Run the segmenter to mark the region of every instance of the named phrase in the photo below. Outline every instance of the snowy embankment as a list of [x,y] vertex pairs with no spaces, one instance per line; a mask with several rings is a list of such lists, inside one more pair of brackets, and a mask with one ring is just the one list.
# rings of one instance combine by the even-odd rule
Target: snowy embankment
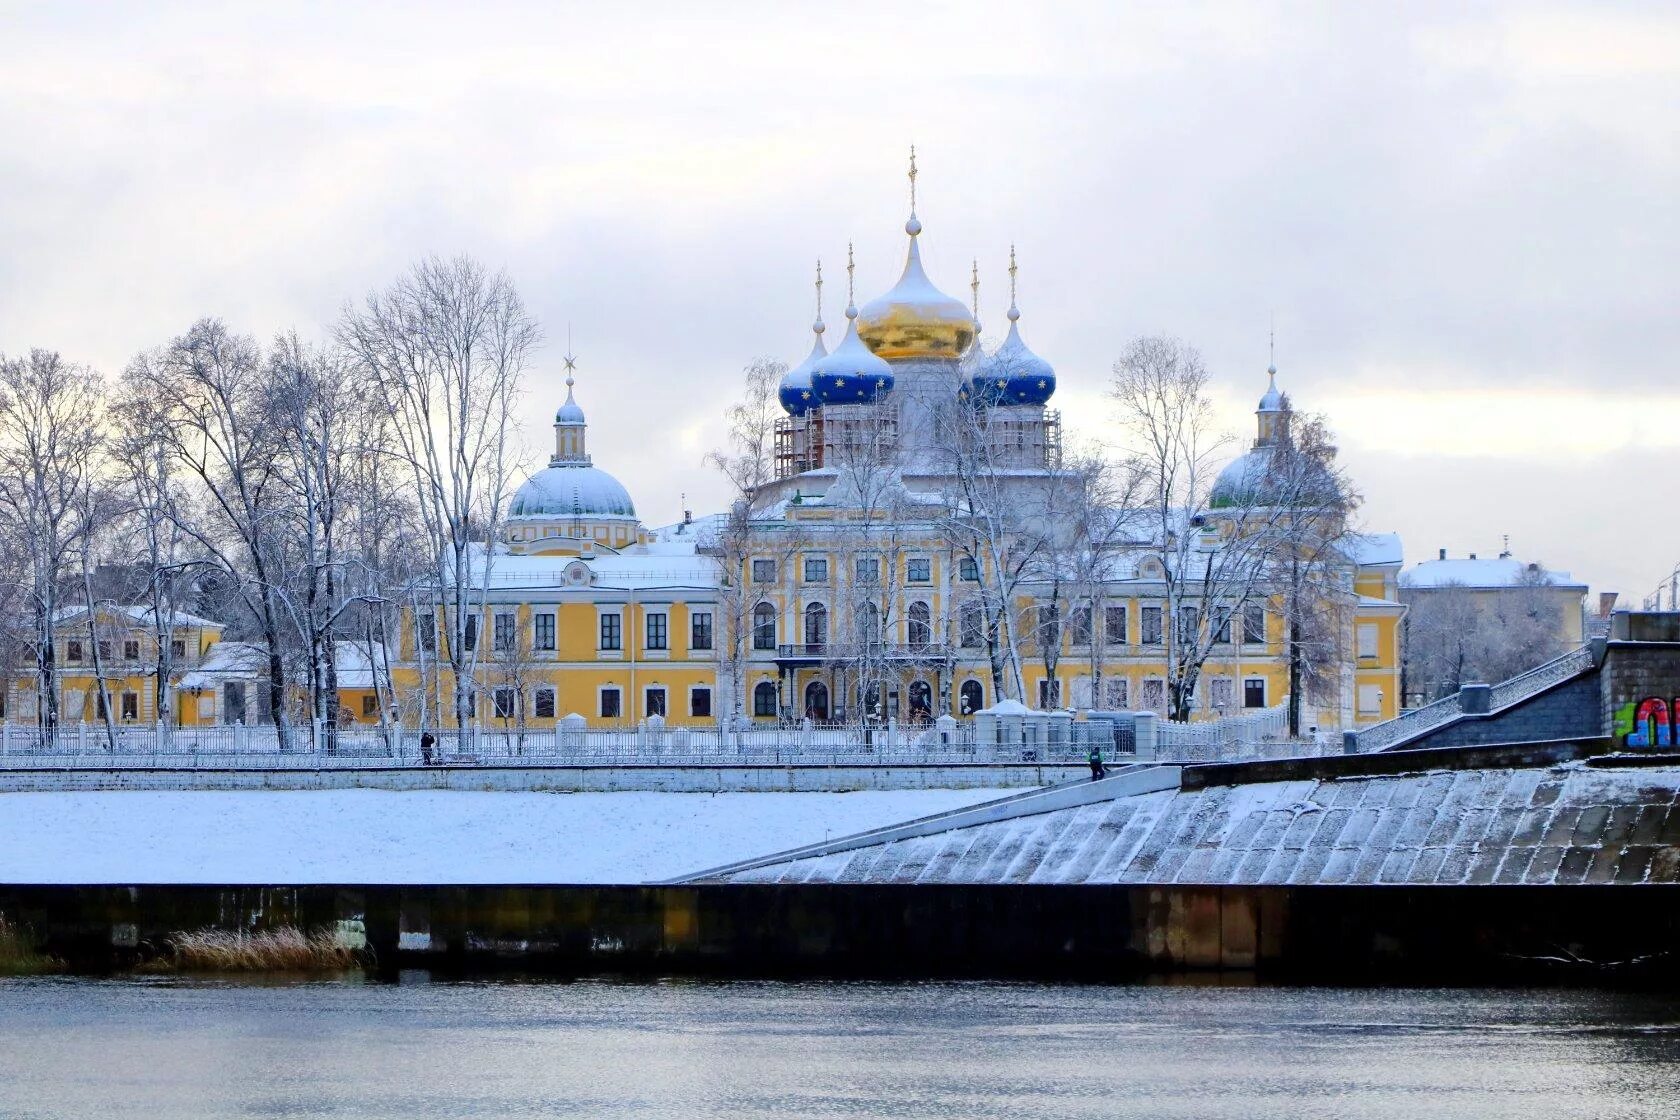
[[600,884],[656,881],[1009,795],[1010,789],[968,789],[795,793],[546,793],[346,790],[324,791],[47,792],[0,794],[0,882],[16,884]]

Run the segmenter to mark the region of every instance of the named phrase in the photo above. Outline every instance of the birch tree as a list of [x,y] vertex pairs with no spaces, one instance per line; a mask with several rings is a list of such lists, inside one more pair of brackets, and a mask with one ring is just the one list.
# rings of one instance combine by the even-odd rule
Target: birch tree
[[14,543],[20,606],[25,607],[37,698],[36,719],[44,741],[51,741],[61,719],[56,631],[65,611],[61,593],[75,556],[86,552],[93,525],[94,496],[104,447],[105,392],[102,380],[92,369],[65,361],[58,353],[36,348],[27,357],[0,358],[0,528]]
[[377,390],[397,452],[417,497],[417,515],[428,557],[438,570],[428,583],[443,611],[454,721],[462,729],[472,723],[479,642],[469,640],[469,627],[477,628],[492,575],[494,553],[518,465],[512,435],[523,381],[541,334],[506,273],[491,274],[471,257],[428,257],[388,287],[370,294],[361,308],[347,307],[339,324],[339,339]]
[[204,319],[162,348],[136,357],[125,375],[127,397],[137,410],[155,409],[156,433],[171,467],[191,480],[195,501],[171,502],[167,508],[176,526],[191,539],[203,562],[225,579],[264,647],[269,705],[284,749],[291,745],[288,699],[288,638],[293,630],[284,584],[283,533],[282,425],[272,411],[263,355],[252,337],[237,335],[218,319]]

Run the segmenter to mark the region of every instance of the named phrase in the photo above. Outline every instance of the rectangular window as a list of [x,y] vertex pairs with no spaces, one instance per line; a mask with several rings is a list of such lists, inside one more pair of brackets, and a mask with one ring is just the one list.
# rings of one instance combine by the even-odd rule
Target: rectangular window
[[112,643],[107,640],[99,640],[96,644],[97,651],[99,658],[102,662],[108,661],[112,656]]
[[964,557],[959,559],[958,570],[959,579],[976,583],[979,579],[979,571],[977,562],[972,557]]
[[513,612],[496,612],[493,621],[493,645],[496,652],[512,652],[515,645],[516,616]]
[[1035,635],[1041,649],[1052,649],[1059,648],[1061,639],[1060,612],[1058,604],[1041,604],[1036,609]]
[[664,717],[666,713],[666,689],[662,687],[648,687],[645,691],[645,713],[647,717],[657,716]]
[[140,656],[140,644],[138,640],[124,640],[123,655],[124,659],[131,662],[138,661]]
[[1362,659],[1374,659],[1378,657],[1378,626],[1373,623],[1363,623],[1358,625],[1358,656]]
[[1129,682],[1123,678],[1105,678],[1103,685],[1105,708],[1109,710],[1126,710],[1129,701],[1128,688]]
[[1088,605],[1074,607],[1069,618],[1069,628],[1070,642],[1076,646],[1088,646],[1091,642],[1092,632],[1092,608]]
[[984,618],[981,604],[970,602],[963,605],[959,617],[959,638],[961,646],[973,648],[985,645]]
[[709,612],[693,612],[691,616],[691,632],[690,649],[695,650],[711,650],[713,646],[713,615]]
[[828,562],[827,558],[808,557],[804,558],[804,583],[826,583],[828,579]]
[[138,721],[139,697],[137,693],[132,691],[126,691],[121,694],[120,701],[121,720],[129,722]]
[[1226,644],[1231,643],[1233,630],[1233,616],[1225,615],[1219,622],[1219,628],[1215,636],[1215,643]]
[[712,693],[710,688],[702,687],[693,687],[690,691],[690,715],[694,717],[710,717],[712,713]]
[[514,717],[516,706],[516,693],[514,689],[507,687],[497,687],[493,693],[493,716],[497,719],[507,720]]
[[364,695],[361,699],[361,715],[370,718],[378,716],[378,700],[376,695]]
[[664,612],[650,612],[645,615],[646,649],[662,651],[668,649],[668,615]]
[[754,609],[753,620],[753,649],[758,650],[774,650],[776,646],[776,617],[774,609],[767,604],[760,604]]
[[775,685],[769,682],[762,682],[754,688],[754,717],[774,717],[778,715],[778,694]]
[[601,688],[600,695],[600,717],[605,718],[619,718],[621,714],[621,692],[617,687]]
[[1248,602],[1243,605],[1242,618],[1242,641],[1246,644],[1264,645],[1266,639],[1265,605],[1258,602]]
[[1104,619],[1106,645],[1124,645],[1127,640],[1127,608],[1123,606],[1105,608]]
[[1234,698],[1234,684],[1232,680],[1227,678],[1211,678],[1209,684],[1209,698],[1210,706],[1217,712],[1222,713],[1232,707]]
[[855,560],[856,583],[868,585],[875,585],[880,583],[880,559],[875,557],[866,557]]
[[772,559],[753,559],[752,564],[752,580],[756,583],[774,583],[776,578],[776,562]]
[[600,650],[622,650],[622,619],[619,613],[605,613],[600,616]]
[[1264,708],[1266,703],[1266,686],[1264,678],[1249,678],[1244,681],[1243,707],[1248,708]]
[[555,717],[556,707],[556,695],[553,689],[543,688],[536,691],[534,698],[534,713],[537,718],[546,719],[551,719]]
[[184,640],[171,640],[170,645],[171,657],[178,660],[186,658],[186,644]]
[[417,616],[415,620],[417,647],[422,651],[430,653],[436,651],[437,645],[437,629],[435,616],[428,612],[425,616]]
[[1162,622],[1162,607],[1144,606],[1140,610],[1141,643],[1145,645],[1158,645],[1163,644],[1164,638]]
[[1380,714],[1381,710],[1382,693],[1379,685],[1369,684],[1362,684],[1357,687],[1358,705],[1358,713],[1362,715],[1373,715]]
[[[105,691],[97,687],[93,692],[95,700],[95,718],[103,722],[107,717],[107,708]],[[78,701],[75,714],[80,714],[80,693],[72,693]]]
[[468,652],[476,650],[478,638],[478,616],[470,615],[464,620],[463,649]]
[[1166,709],[1166,699],[1165,682],[1160,677],[1143,680],[1141,690],[1141,706],[1142,710],[1154,711],[1158,714],[1164,714]]
[[75,639],[71,639],[66,641],[66,660],[70,662],[81,662],[83,659],[83,644],[81,640]]
[[556,649],[556,615],[552,613],[539,613],[533,616],[533,649],[541,651],[552,651]]
[[1061,684],[1060,680],[1040,679],[1038,683],[1038,706],[1040,710],[1047,710],[1061,706]]
[[913,583],[926,583],[931,582],[931,562],[929,558],[922,557],[920,558],[910,558],[907,562],[907,581]]
[[1198,640],[1199,620],[1199,612],[1195,606],[1183,606],[1179,608],[1178,621],[1178,627],[1176,633],[1176,642],[1181,645],[1190,646],[1195,644]]

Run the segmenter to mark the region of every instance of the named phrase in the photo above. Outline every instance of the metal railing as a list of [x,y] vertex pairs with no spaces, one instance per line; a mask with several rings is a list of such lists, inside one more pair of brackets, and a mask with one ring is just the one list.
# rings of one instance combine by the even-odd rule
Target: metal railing
[[[1584,645],[1490,688],[1487,714],[1494,714],[1591,670],[1595,666],[1591,647]],[[1460,692],[1404,713],[1395,718],[1358,732],[1358,749],[1362,753],[1384,749],[1411,740],[1452,723],[1465,714]]]

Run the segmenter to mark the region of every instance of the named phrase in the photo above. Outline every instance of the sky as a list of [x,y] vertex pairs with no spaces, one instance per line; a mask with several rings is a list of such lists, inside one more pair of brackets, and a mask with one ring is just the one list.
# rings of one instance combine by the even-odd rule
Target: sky
[[903,267],[907,147],[917,145],[923,254],[934,282],[966,300],[971,260],[979,260],[981,319],[994,342],[1006,324],[1008,247],[1017,246],[1022,336],[1058,369],[1058,404],[1074,439],[1116,446],[1120,437],[1104,392],[1114,358],[1138,335],[1174,334],[1202,350],[1236,451],[1251,437],[1274,328],[1279,382],[1300,409],[1326,414],[1360,491],[1366,528],[1403,534],[1407,560],[1511,551],[1638,602],[1680,563],[1680,520],[1668,504],[1680,440],[1680,6],[1657,4],[528,4],[16,4],[0,0],[0,353],[48,347],[115,377],[132,357],[212,315],[264,340],[287,328],[324,338],[343,309],[426,255],[466,253],[509,273],[547,336],[530,373],[522,442],[536,468],[550,449],[569,329],[596,463],[622,478],[650,526],[721,506],[728,488],[702,464],[754,357],[797,362],[809,351],[813,262],[825,260],[827,322],[842,323],[845,245],[856,241],[858,303],[887,289]]

